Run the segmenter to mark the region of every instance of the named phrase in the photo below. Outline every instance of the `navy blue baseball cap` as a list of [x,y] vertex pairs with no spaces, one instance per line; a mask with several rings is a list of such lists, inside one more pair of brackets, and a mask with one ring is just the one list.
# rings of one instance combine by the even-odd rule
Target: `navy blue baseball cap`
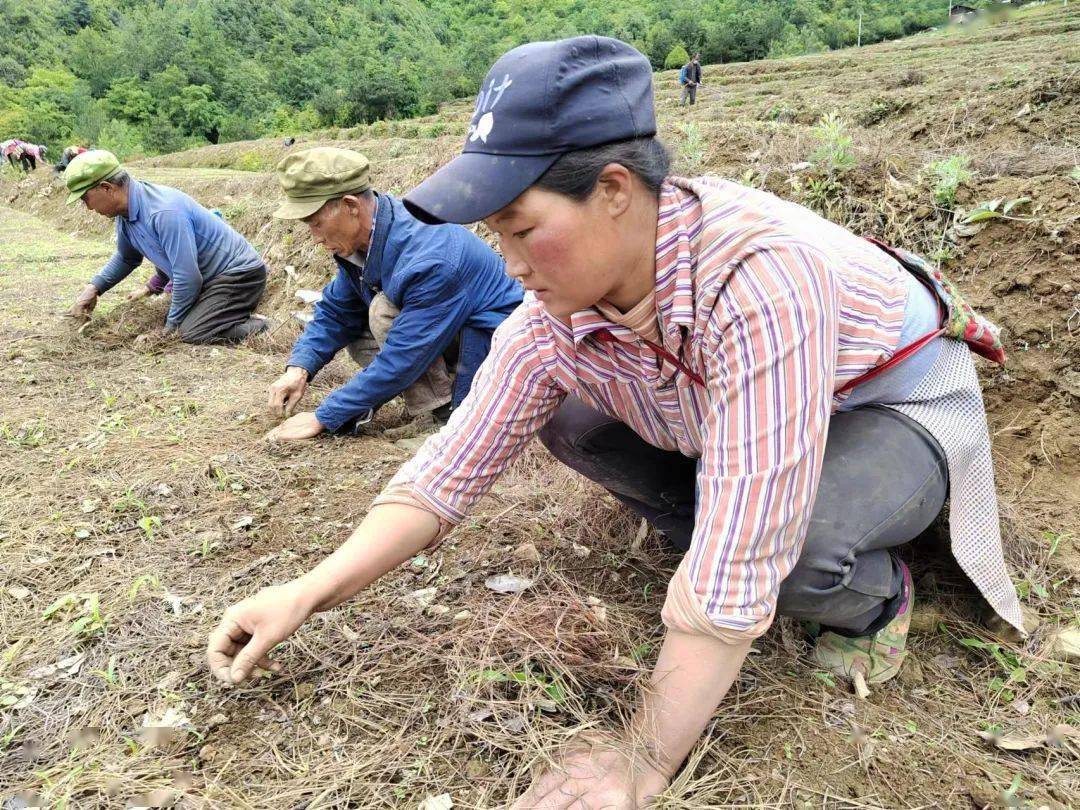
[[483,81],[462,153],[406,195],[403,201],[412,214],[426,223],[468,223],[478,221],[505,207],[530,187],[563,153],[613,142],[656,134],[651,65],[645,56],[631,46],[615,38],[582,36],[558,41],[532,43],[516,47],[499,58]]

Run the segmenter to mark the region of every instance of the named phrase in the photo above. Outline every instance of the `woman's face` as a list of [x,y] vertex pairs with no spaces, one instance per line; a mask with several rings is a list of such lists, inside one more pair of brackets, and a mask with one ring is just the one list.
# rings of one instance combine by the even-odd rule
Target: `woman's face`
[[534,293],[552,315],[564,320],[574,313],[592,306],[605,297],[618,283],[626,262],[617,227],[618,211],[612,207],[609,190],[600,185],[586,201],[579,203],[566,196],[534,187],[529,189],[508,206],[484,221],[498,235],[508,274]]

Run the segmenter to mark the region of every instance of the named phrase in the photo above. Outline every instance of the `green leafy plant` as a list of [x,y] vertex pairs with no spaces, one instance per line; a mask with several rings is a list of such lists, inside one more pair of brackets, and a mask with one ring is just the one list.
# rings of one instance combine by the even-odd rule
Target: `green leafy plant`
[[161,528],[162,523],[159,517],[151,515],[143,515],[138,522],[138,527],[142,530],[147,541],[153,541],[156,533]]
[[47,443],[50,439],[46,424],[42,418],[34,422],[29,422],[16,427],[7,422],[0,422],[0,437],[7,445],[24,449],[31,449],[39,447]]
[[931,163],[929,168],[934,177],[933,196],[935,201],[938,205],[951,211],[955,207],[956,197],[959,187],[973,178],[973,172],[969,169],[970,158],[964,155],[955,155],[945,159]]
[[117,688],[120,684],[120,674],[116,666],[116,659],[115,655],[110,655],[105,670],[94,670],[92,674],[102,679],[110,689]]
[[90,639],[105,632],[109,619],[101,612],[98,593],[82,594],[69,593],[59,598],[46,608],[41,617],[46,621],[56,618],[64,618],[70,620],[70,628],[75,635],[81,638]]
[[157,576],[150,574],[143,574],[136,578],[128,591],[129,601],[134,602],[141,590],[146,589],[156,590],[160,589],[160,581]]
[[568,694],[561,679],[533,673],[526,671],[506,671],[494,669],[484,669],[475,676],[480,682],[493,683],[512,682],[524,686],[532,686],[540,688],[549,699],[557,704],[565,703]]
[[1022,660],[1019,654],[995,642],[987,642],[975,638],[967,637],[959,640],[963,646],[988,652],[1003,670],[1005,677],[995,676],[987,683],[991,690],[1005,701],[1010,702],[1016,697],[1010,686],[1026,683],[1028,668]]
[[848,131],[847,123],[835,113],[830,113],[822,117],[812,131],[813,136],[820,142],[809,158],[818,168],[823,169],[831,176],[852,169],[856,165],[852,138]]
[[1012,216],[1013,211],[1032,202],[1031,198],[1023,197],[1007,201],[1003,198],[981,202],[965,214],[960,220],[962,224],[973,224],[985,222],[995,219],[1002,219],[1028,222],[1033,220],[1029,218]]
[[705,158],[706,141],[699,125],[693,121],[680,126],[686,138],[680,146],[680,153],[687,175],[697,174]]

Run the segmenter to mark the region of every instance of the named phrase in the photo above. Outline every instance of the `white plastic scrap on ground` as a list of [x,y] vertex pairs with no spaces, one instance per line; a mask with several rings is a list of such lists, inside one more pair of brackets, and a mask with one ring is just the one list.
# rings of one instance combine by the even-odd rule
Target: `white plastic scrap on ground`
[[485,586],[489,589],[496,592],[506,594],[513,594],[520,593],[529,588],[533,585],[533,580],[531,579],[511,574],[503,574],[489,577],[485,580]]
[[419,806],[419,810],[452,810],[454,805],[450,794],[445,793],[437,796],[428,796]]

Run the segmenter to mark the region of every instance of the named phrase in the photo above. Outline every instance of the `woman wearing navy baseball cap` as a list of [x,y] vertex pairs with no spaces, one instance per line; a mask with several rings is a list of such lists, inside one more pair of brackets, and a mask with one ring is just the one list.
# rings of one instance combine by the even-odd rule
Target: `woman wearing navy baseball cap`
[[347,542],[313,571],[292,582],[264,590],[230,609],[209,643],[210,666],[224,681],[240,682],[257,666],[276,667],[265,655],[315,611],[330,609],[446,534],[537,434],[557,458],[598,482],[686,553],[668,588],[662,616],[667,631],[653,677],[628,730],[567,755],[514,804],[518,808],[630,808],[643,806],[666,787],[734,681],[753,640],[767,630],[777,613],[798,618],[812,628],[817,665],[870,684],[894,677],[903,662],[913,594],[910,572],[895,551],[932,523],[950,493],[951,541],[957,559],[999,615],[1020,627],[1019,607],[1002,556],[988,433],[969,347],[995,360],[1003,359],[994,328],[974,314],[949,283],[912,255],[870,243],[790,202],[716,178],[669,177],[669,157],[656,136],[650,64],[639,52],[617,40],[591,36],[516,47],[497,61],[482,86],[463,153],[404,198],[415,215],[430,222],[485,222],[498,235],[509,273],[529,290],[521,307],[503,324],[464,404],[397,474]]

